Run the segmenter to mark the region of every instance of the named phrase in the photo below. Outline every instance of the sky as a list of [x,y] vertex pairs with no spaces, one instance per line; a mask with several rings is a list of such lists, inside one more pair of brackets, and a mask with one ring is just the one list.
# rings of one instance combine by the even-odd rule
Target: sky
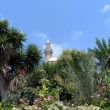
[[63,49],[68,49],[68,48],[72,49],[72,48],[81,50],[85,51],[89,48],[93,48],[96,46],[95,42],[96,36],[100,39],[104,38],[107,40],[110,36],[110,0],[0,0],[0,19],[6,19],[9,21],[10,25],[11,26],[15,27],[22,31],[26,34],[27,42],[26,41],[25,46],[29,43],[35,43],[42,50],[44,49],[44,45],[47,38],[48,39],[50,40],[52,44],[52,48],[54,49],[54,56],[59,56]]

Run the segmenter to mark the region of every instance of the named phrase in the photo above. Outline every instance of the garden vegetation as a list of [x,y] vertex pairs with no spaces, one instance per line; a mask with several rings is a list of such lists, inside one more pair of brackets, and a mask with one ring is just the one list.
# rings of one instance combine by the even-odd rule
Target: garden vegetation
[[7,20],[0,20],[0,110],[110,110],[110,37],[107,43],[103,38],[101,42],[97,37],[96,42],[96,47],[92,49],[88,49],[86,52],[73,49],[68,49],[64,50],[58,59],[55,63],[51,63],[43,61],[42,52],[35,44],[30,44],[26,47],[23,45],[26,40],[25,34],[19,30],[15,28],[10,26]]

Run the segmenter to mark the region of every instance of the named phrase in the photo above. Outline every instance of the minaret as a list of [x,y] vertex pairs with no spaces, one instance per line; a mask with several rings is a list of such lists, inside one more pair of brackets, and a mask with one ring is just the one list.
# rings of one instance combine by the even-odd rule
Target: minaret
[[45,60],[48,61],[49,61],[50,58],[52,58],[53,50],[51,47],[51,44],[49,40],[47,38],[46,44],[45,42],[45,47],[44,51],[45,55]]

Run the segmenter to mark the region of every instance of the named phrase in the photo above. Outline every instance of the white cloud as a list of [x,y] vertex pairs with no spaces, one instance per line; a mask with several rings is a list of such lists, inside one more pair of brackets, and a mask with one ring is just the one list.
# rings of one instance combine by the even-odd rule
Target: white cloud
[[72,34],[74,35],[70,38],[75,39],[76,39],[82,36],[83,35],[83,31],[78,31]]
[[102,14],[103,13],[110,11],[110,4],[105,4],[102,10]]
[[61,45],[55,44],[51,44],[51,46],[53,50],[53,57],[59,57],[63,50],[63,47]]
[[[58,56],[62,53],[63,49],[64,46],[62,45],[58,45],[60,44],[53,43],[50,41],[52,49],[53,49],[53,57],[60,57]],[[48,38],[50,40],[48,36],[48,35],[41,33],[37,33],[36,36],[39,40],[41,43],[43,47],[44,50],[45,46],[45,43]],[[62,43],[65,45],[67,44]]]

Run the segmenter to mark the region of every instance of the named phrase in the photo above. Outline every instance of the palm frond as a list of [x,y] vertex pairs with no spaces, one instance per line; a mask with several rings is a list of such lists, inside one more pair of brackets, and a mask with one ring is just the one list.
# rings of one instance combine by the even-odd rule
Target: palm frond
[[11,42],[14,48],[18,48],[22,46],[22,44],[25,40],[25,36],[24,33],[23,33],[19,31],[15,28],[11,28],[10,30],[9,28],[9,40],[7,41]]
[[110,38],[109,36],[108,43],[108,50],[110,53]]
[[96,43],[99,50],[103,51],[104,49],[102,44],[98,38],[96,38]]
[[[71,56],[71,61],[70,59],[68,60],[65,58],[68,57],[68,56],[63,57],[61,56],[60,58],[60,63],[62,64],[61,60],[62,61],[65,60],[63,61],[65,61],[65,66],[60,68],[59,70],[59,74],[64,82],[65,83],[73,83],[75,88],[78,89],[83,96],[83,98],[87,101],[89,101],[90,97],[93,93],[94,88],[93,85],[94,79],[93,75],[94,75],[96,70],[95,69],[95,65],[92,54],[90,53],[86,53],[78,51],[71,50],[71,52],[69,52],[69,56],[70,58]],[[74,88],[73,90],[71,86],[71,91],[72,89],[74,93]],[[63,55],[64,56],[64,52]],[[63,58],[62,60],[61,59],[62,58]]]
[[107,44],[105,40],[106,39],[102,39],[102,44],[104,49],[107,50],[108,48],[107,49]]
[[26,57],[27,67],[31,69],[32,68],[36,66],[38,66],[39,62],[40,63],[42,56],[41,57],[41,52],[38,47],[34,44],[30,44],[27,48],[26,50],[26,54],[27,58]]

